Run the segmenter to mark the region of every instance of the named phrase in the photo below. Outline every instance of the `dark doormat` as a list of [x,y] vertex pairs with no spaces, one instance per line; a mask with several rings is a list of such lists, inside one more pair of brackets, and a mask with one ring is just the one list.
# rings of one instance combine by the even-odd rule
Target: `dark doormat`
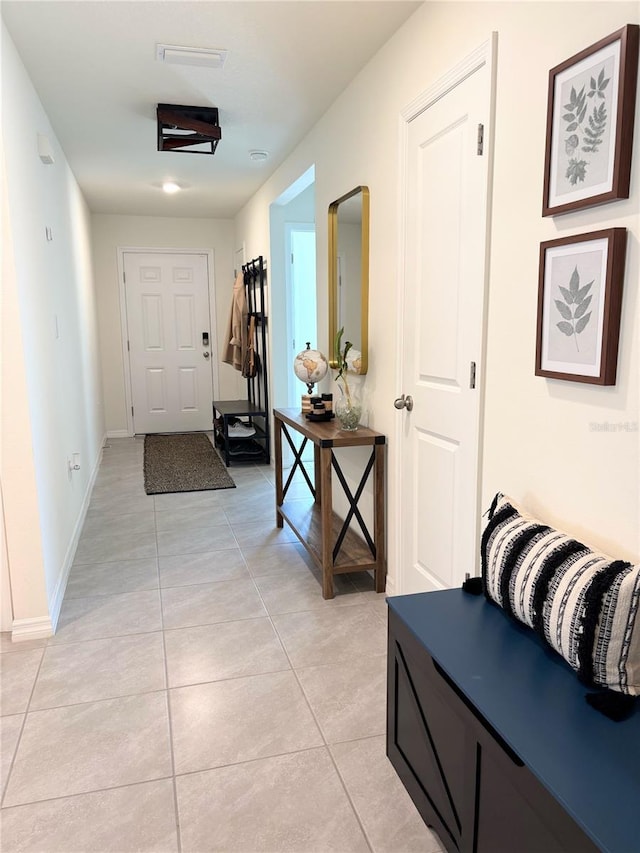
[[149,434],[144,437],[144,485],[146,494],[157,494],[235,488],[235,484],[205,433],[174,433],[172,434]]

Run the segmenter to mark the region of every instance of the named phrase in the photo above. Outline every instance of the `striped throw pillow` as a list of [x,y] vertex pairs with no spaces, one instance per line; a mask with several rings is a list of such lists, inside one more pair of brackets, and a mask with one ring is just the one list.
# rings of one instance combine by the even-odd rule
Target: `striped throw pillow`
[[640,565],[636,565],[595,552],[582,543],[530,516],[508,497],[498,493],[491,507],[489,520],[482,538],[482,582],[485,595],[517,620],[531,627],[575,669],[586,685],[604,687],[627,695],[640,696]]

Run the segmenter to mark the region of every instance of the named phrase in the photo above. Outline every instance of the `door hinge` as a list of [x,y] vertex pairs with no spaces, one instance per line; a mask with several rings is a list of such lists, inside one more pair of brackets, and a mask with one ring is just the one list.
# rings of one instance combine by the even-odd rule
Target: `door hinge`
[[291,263],[293,266],[294,262],[294,255],[295,254],[291,253]]
[[127,284],[126,283],[126,272],[123,271],[123,283]]
[[130,342],[131,341],[127,340],[127,350],[130,351]]
[[477,137],[477,155],[481,156],[483,155],[484,141],[484,124],[478,124]]
[[476,364],[473,360],[470,364],[470,382],[469,387],[474,390],[476,386]]
[[132,418],[134,415],[134,408],[132,405],[131,410]]

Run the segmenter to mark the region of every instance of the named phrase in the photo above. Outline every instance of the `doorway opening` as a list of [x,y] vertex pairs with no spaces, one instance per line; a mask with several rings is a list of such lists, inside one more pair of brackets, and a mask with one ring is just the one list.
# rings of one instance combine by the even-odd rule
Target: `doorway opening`
[[315,244],[315,169],[313,165],[271,204],[270,211],[270,259],[271,315],[270,319],[272,356],[272,405],[280,408],[300,405],[300,395],[305,392],[305,388],[295,377],[293,370],[293,358],[310,340],[313,348],[317,345],[317,302]]
[[[314,223],[286,224],[287,254],[288,259],[286,284],[288,317],[288,332],[290,348],[288,363],[292,364],[297,353],[305,349],[307,341],[313,350],[318,347],[317,332],[316,248],[316,232]],[[288,406],[298,406],[301,390],[300,383],[291,369],[288,373],[289,381]]]

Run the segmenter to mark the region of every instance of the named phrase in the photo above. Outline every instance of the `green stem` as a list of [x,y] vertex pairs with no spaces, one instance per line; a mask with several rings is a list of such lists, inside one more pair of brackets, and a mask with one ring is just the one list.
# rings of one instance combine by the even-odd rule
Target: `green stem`
[[342,376],[342,377],[344,384],[344,388],[347,399],[350,407],[352,405],[352,401],[350,391],[347,380],[345,375]]

